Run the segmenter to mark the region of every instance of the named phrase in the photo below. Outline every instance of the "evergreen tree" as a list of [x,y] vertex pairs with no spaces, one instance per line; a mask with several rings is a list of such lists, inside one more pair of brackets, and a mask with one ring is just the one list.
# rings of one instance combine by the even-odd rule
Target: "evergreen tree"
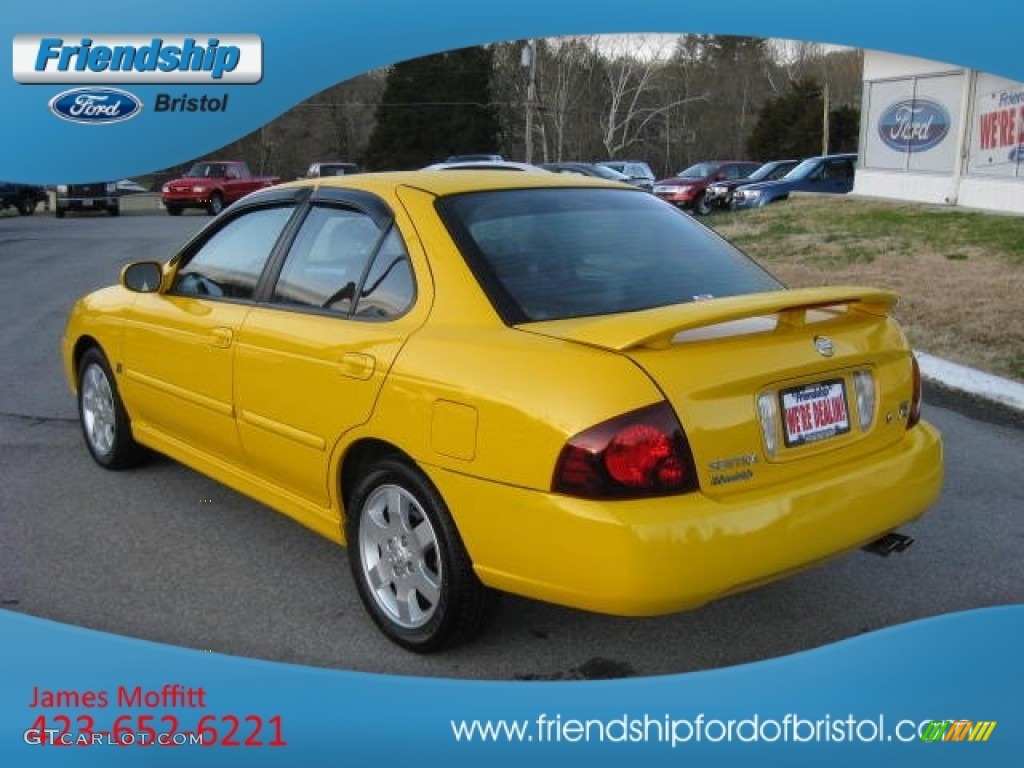
[[799,158],[820,154],[822,142],[822,120],[823,104],[821,87],[815,80],[801,80],[792,83],[787,91],[777,99],[764,103],[747,144],[751,156],[766,160],[780,158]]
[[453,154],[496,152],[499,132],[497,109],[492,103],[490,86],[493,63],[492,50],[484,47],[472,47],[424,57],[399,63],[390,69],[381,101],[376,112],[376,126],[371,136],[365,157],[365,165],[370,170],[418,168]]
[[830,144],[829,151],[834,153],[847,152],[856,152],[858,149],[860,129],[860,110],[847,106],[843,106],[838,109],[831,111],[829,116],[830,124]]
[[[763,159],[801,158],[820,154],[822,149],[822,115],[824,107],[821,86],[814,80],[801,80],[793,83],[784,95],[763,105],[747,145],[750,155]],[[846,106],[829,112],[829,152],[856,152],[859,138],[859,110]]]

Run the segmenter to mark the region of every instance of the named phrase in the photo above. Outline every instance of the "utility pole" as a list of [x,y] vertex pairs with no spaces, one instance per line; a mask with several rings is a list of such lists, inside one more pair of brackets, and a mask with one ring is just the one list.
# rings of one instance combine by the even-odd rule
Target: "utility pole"
[[536,44],[534,39],[529,39],[523,49],[521,56],[521,65],[527,69],[527,91],[525,115],[525,163],[533,163],[533,129],[534,107],[536,99]]
[[829,84],[828,86],[827,78],[823,88],[823,114],[822,119],[823,123],[822,140],[822,155],[829,155],[829,119],[830,107]]

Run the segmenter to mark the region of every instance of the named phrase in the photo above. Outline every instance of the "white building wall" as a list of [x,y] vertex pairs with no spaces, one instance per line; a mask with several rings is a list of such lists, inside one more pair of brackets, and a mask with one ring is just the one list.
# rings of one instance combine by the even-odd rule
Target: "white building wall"
[[1011,213],[1024,213],[1024,180],[1009,180],[973,177],[966,177],[961,180],[958,204],[964,207]]
[[[1012,213],[1024,213],[1024,85],[957,66],[879,51],[865,51],[860,160],[852,193],[897,200],[950,205]],[[894,127],[891,111],[886,118],[886,110],[893,104],[910,99],[922,99],[943,104],[949,116],[948,130],[940,145],[930,149],[905,151],[880,137],[887,118]],[[1010,122],[1009,130],[996,134],[994,127],[987,142],[981,139],[985,119],[994,111]]]
[[853,193],[875,197],[935,204],[955,204],[957,193],[956,185],[951,175],[896,173],[888,171],[858,168],[855,174]]

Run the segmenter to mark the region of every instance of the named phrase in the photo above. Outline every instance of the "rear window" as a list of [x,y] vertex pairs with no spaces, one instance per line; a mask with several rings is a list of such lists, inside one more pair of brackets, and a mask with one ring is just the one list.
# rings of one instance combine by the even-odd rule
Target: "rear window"
[[479,192],[444,198],[438,203],[442,215],[475,275],[504,321],[508,324],[626,312],[717,297],[777,290],[782,286],[749,258],[688,215],[646,193],[611,189],[529,189]]

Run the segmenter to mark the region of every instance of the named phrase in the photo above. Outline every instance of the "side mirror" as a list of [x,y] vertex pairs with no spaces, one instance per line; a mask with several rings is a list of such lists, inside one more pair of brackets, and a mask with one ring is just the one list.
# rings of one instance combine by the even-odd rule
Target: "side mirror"
[[132,292],[145,293],[150,293],[159,291],[162,282],[163,274],[162,265],[158,262],[138,262],[127,265],[121,272],[120,284]]

